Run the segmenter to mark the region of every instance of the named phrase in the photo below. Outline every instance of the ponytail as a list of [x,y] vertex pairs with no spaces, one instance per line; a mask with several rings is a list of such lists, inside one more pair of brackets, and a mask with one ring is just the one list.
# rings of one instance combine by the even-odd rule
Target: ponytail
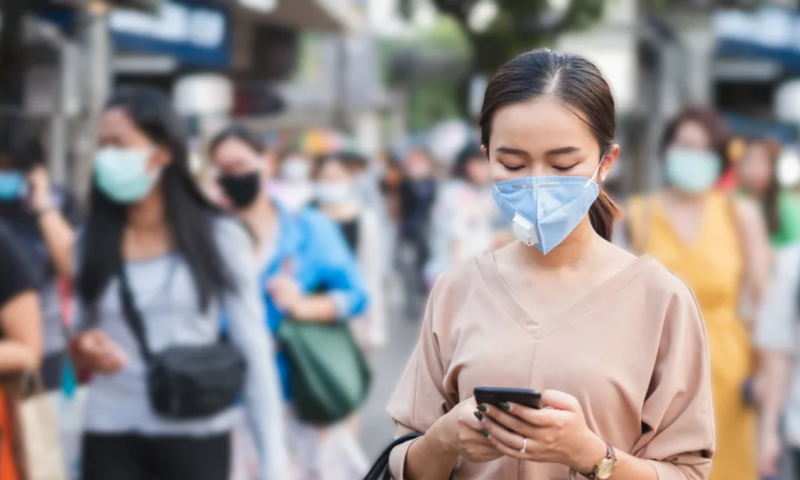
[[619,208],[611,198],[601,189],[599,196],[594,202],[590,208],[589,213],[590,223],[599,236],[610,242],[612,238],[615,219],[619,212]]

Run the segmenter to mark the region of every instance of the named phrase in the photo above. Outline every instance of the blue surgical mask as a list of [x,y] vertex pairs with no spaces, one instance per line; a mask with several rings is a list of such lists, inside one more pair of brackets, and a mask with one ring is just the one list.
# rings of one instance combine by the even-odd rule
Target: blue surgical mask
[[600,190],[594,179],[599,170],[599,166],[592,178],[573,176],[543,176],[519,178],[495,183],[494,198],[507,220],[511,222],[515,237],[528,246],[534,246],[546,255],[565,240],[586,216],[593,202],[598,198]]
[[147,164],[152,154],[152,149],[138,150],[107,147],[98,151],[95,157],[94,168],[96,182],[99,189],[114,202],[122,204],[129,204],[138,202],[148,195],[160,176],[160,171],[146,172]]
[[17,200],[23,196],[26,184],[25,176],[21,173],[17,172],[0,172],[0,202],[5,201],[13,201]]
[[672,148],[667,151],[665,159],[665,174],[667,182],[673,186],[688,193],[701,193],[711,188],[719,178],[722,171],[722,162],[719,156],[713,151],[697,149]]

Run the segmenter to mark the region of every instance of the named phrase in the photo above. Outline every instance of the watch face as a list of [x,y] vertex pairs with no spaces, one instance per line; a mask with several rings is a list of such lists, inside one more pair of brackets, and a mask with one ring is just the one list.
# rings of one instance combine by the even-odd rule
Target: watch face
[[611,477],[612,473],[613,473],[615,464],[614,460],[606,458],[597,466],[595,478],[599,480],[605,480]]

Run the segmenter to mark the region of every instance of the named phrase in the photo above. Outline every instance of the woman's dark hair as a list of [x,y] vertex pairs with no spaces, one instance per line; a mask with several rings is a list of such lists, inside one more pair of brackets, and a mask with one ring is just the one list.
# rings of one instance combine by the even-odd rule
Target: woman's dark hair
[[[180,119],[173,109],[168,98],[158,90],[139,87],[119,89],[108,102],[106,110],[121,109],[153,143],[170,151],[173,160],[163,171],[160,184],[164,194],[167,225],[176,241],[177,249],[191,269],[197,288],[201,308],[205,310],[211,298],[217,298],[233,284],[214,236],[213,220],[220,214],[207,201],[196,184],[189,170],[186,136]],[[94,185],[91,192],[89,217],[82,244],[82,262],[78,279],[78,290],[83,303],[93,305],[105,290],[110,279],[116,275],[122,266],[121,244],[123,231],[126,221],[126,207],[114,202]]]
[[34,122],[18,109],[11,107],[0,107],[0,155],[9,158],[11,168],[26,173],[35,167],[43,165],[45,161],[45,153],[40,136],[40,132]]
[[781,189],[778,179],[777,170],[777,165],[782,148],[781,144],[778,140],[770,138],[758,138],[747,140],[747,148],[760,147],[764,149],[768,156],[769,165],[771,170],[769,182],[763,196],[762,203],[765,213],[768,230],[771,235],[777,234],[780,229],[779,197]]
[[673,142],[680,127],[689,122],[694,122],[702,126],[707,133],[711,143],[711,149],[718,154],[723,163],[723,172],[727,171],[730,164],[728,150],[731,133],[729,126],[721,114],[713,108],[705,106],[691,106],[681,111],[669,121],[665,128],[660,144],[660,152],[662,156]]
[[314,161],[311,176],[312,179],[317,179],[321,173],[323,168],[327,165],[331,163],[339,163],[343,166],[349,171],[349,170],[346,158],[339,154],[332,153],[318,156]]
[[[551,96],[572,110],[574,114],[589,126],[600,147],[601,158],[613,148],[616,127],[615,104],[609,87],[596,66],[580,56],[555,52],[549,49],[537,49],[520,55],[503,66],[488,84],[480,117],[481,140],[488,152],[494,116],[499,109],[510,105],[522,103],[543,96]],[[589,210],[589,216],[592,227],[603,238],[610,241],[613,233],[614,220],[619,209],[603,190]]]
[[215,135],[209,144],[208,150],[211,155],[226,141],[230,139],[239,140],[247,145],[256,152],[263,153],[267,147],[265,139],[254,130],[243,125],[235,124],[224,129]]
[[463,180],[470,181],[467,172],[467,168],[470,162],[478,160],[481,161],[486,161],[480,147],[477,145],[468,144],[465,148],[464,147],[457,157],[452,170],[452,177]]

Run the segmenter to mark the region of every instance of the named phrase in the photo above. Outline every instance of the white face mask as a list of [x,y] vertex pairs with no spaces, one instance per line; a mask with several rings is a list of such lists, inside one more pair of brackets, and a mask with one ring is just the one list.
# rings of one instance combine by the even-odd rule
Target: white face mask
[[301,158],[293,157],[283,161],[281,165],[281,176],[284,180],[297,182],[306,181],[310,175],[310,167],[309,162]]
[[316,187],[316,197],[319,202],[323,204],[340,204],[349,201],[352,197],[352,190],[351,186],[345,183],[325,182],[319,182]]

